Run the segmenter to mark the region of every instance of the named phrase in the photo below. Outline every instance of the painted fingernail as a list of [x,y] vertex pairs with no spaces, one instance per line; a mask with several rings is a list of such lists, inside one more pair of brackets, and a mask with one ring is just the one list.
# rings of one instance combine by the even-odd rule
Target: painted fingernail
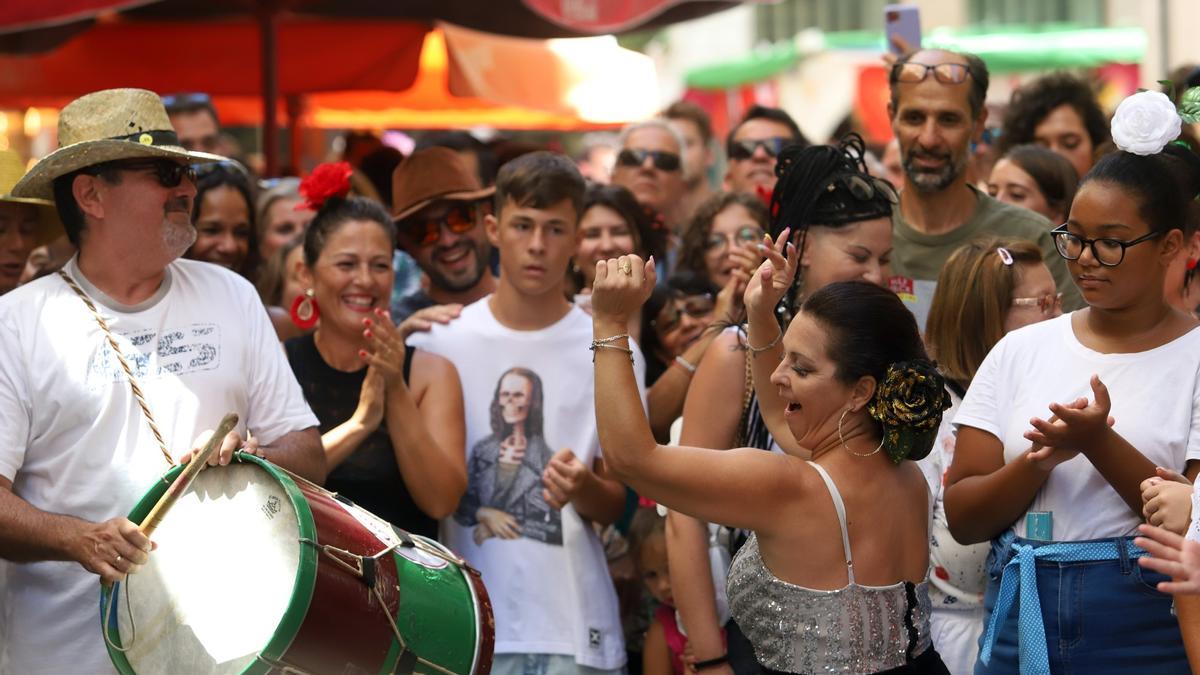
[[372,331],[368,329],[369,330],[364,331],[364,333],[367,338],[371,338],[374,337]]
[[368,356],[367,352],[364,350],[359,350],[358,354],[359,354],[360,357],[365,358]]

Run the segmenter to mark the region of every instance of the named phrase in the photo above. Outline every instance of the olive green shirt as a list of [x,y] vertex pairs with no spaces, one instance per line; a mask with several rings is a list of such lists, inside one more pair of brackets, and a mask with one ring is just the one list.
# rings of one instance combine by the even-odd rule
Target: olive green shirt
[[919,327],[924,327],[940,271],[951,254],[964,244],[980,236],[991,236],[1029,240],[1038,246],[1063,298],[1063,311],[1072,311],[1084,305],[1081,295],[1072,280],[1064,259],[1058,254],[1050,234],[1053,225],[1044,217],[1031,211],[1003,203],[983,193],[973,186],[969,186],[977,198],[977,206],[972,216],[959,227],[949,232],[934,234],[921,233],[904,220],[899,208],[895,209],[893,220],[893,244],[891,289],[896,291],[917,317]]

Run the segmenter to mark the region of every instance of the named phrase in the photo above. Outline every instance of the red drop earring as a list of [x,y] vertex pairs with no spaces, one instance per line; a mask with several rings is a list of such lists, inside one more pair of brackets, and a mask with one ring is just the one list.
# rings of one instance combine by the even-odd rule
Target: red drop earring
[[308,288],[303,295],[297,296],[292,305],[290,311],[290,318],[295,325],[303,330],[308,330],[316,325],[320,316],[319,308],[314,296],[314,291]]

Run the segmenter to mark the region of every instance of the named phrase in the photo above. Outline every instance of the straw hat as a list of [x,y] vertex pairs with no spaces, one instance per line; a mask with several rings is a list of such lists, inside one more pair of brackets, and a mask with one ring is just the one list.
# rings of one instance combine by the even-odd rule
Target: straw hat
[[189,163],[224,161],[225,157],[201,152],[190,152],[181,146],[160,97],[152,91],[138,89],[110,89],[87,94],[64,107],[60,113],[58,127],[59,148],[37,163],[12,190],[13,195],[25,198],[53,199],[53,179],[83,168],[115,160],[145,158],[167,158]]
[[45,245],[65,233],[52,201],[42,199],[14,197],[12,193],[14,186],[25,173],[25,167],[20,157],[14,150],[0,151],[0,202],[34,205],[38,214],[39,225],[35,233],[36,246]]
[[495,187],[482,188],[478,177],[468,168],[456,151],[438,146],[434,146],[414,153],[402,161],[393,172],[393,190],[394,220],[399,221],[423,208],[435,200],[473,201],[494,194]]

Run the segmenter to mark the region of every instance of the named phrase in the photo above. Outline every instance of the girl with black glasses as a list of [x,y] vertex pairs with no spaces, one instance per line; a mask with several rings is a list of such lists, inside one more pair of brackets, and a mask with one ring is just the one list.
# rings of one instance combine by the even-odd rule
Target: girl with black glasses
[[1121,151],[1102,158],[1083,179],[1066,223],[1054,231],[1055,242],[1088,306],[1071,314],[1013,331],[1001,339],[979,367],[954,422],[958,429],[956,452],[946,481],[945,508],[951,534],[963,544],[993,540],[977,675],[1020,672],[1187,673],[1187,662],[1169,596],[1154,590],[1162,576],[1140,567],[1135,560],[1146,553],[1131,541],[1142,515],[1140,484],[1162,466],[1194,478],[1200,470],[1200,339],[1197,320],[1169,305],[1163,294],[1164,275],[1182,246],[1184,226],[1200,216],[1200,158],[1164,139],[1155,150]]

